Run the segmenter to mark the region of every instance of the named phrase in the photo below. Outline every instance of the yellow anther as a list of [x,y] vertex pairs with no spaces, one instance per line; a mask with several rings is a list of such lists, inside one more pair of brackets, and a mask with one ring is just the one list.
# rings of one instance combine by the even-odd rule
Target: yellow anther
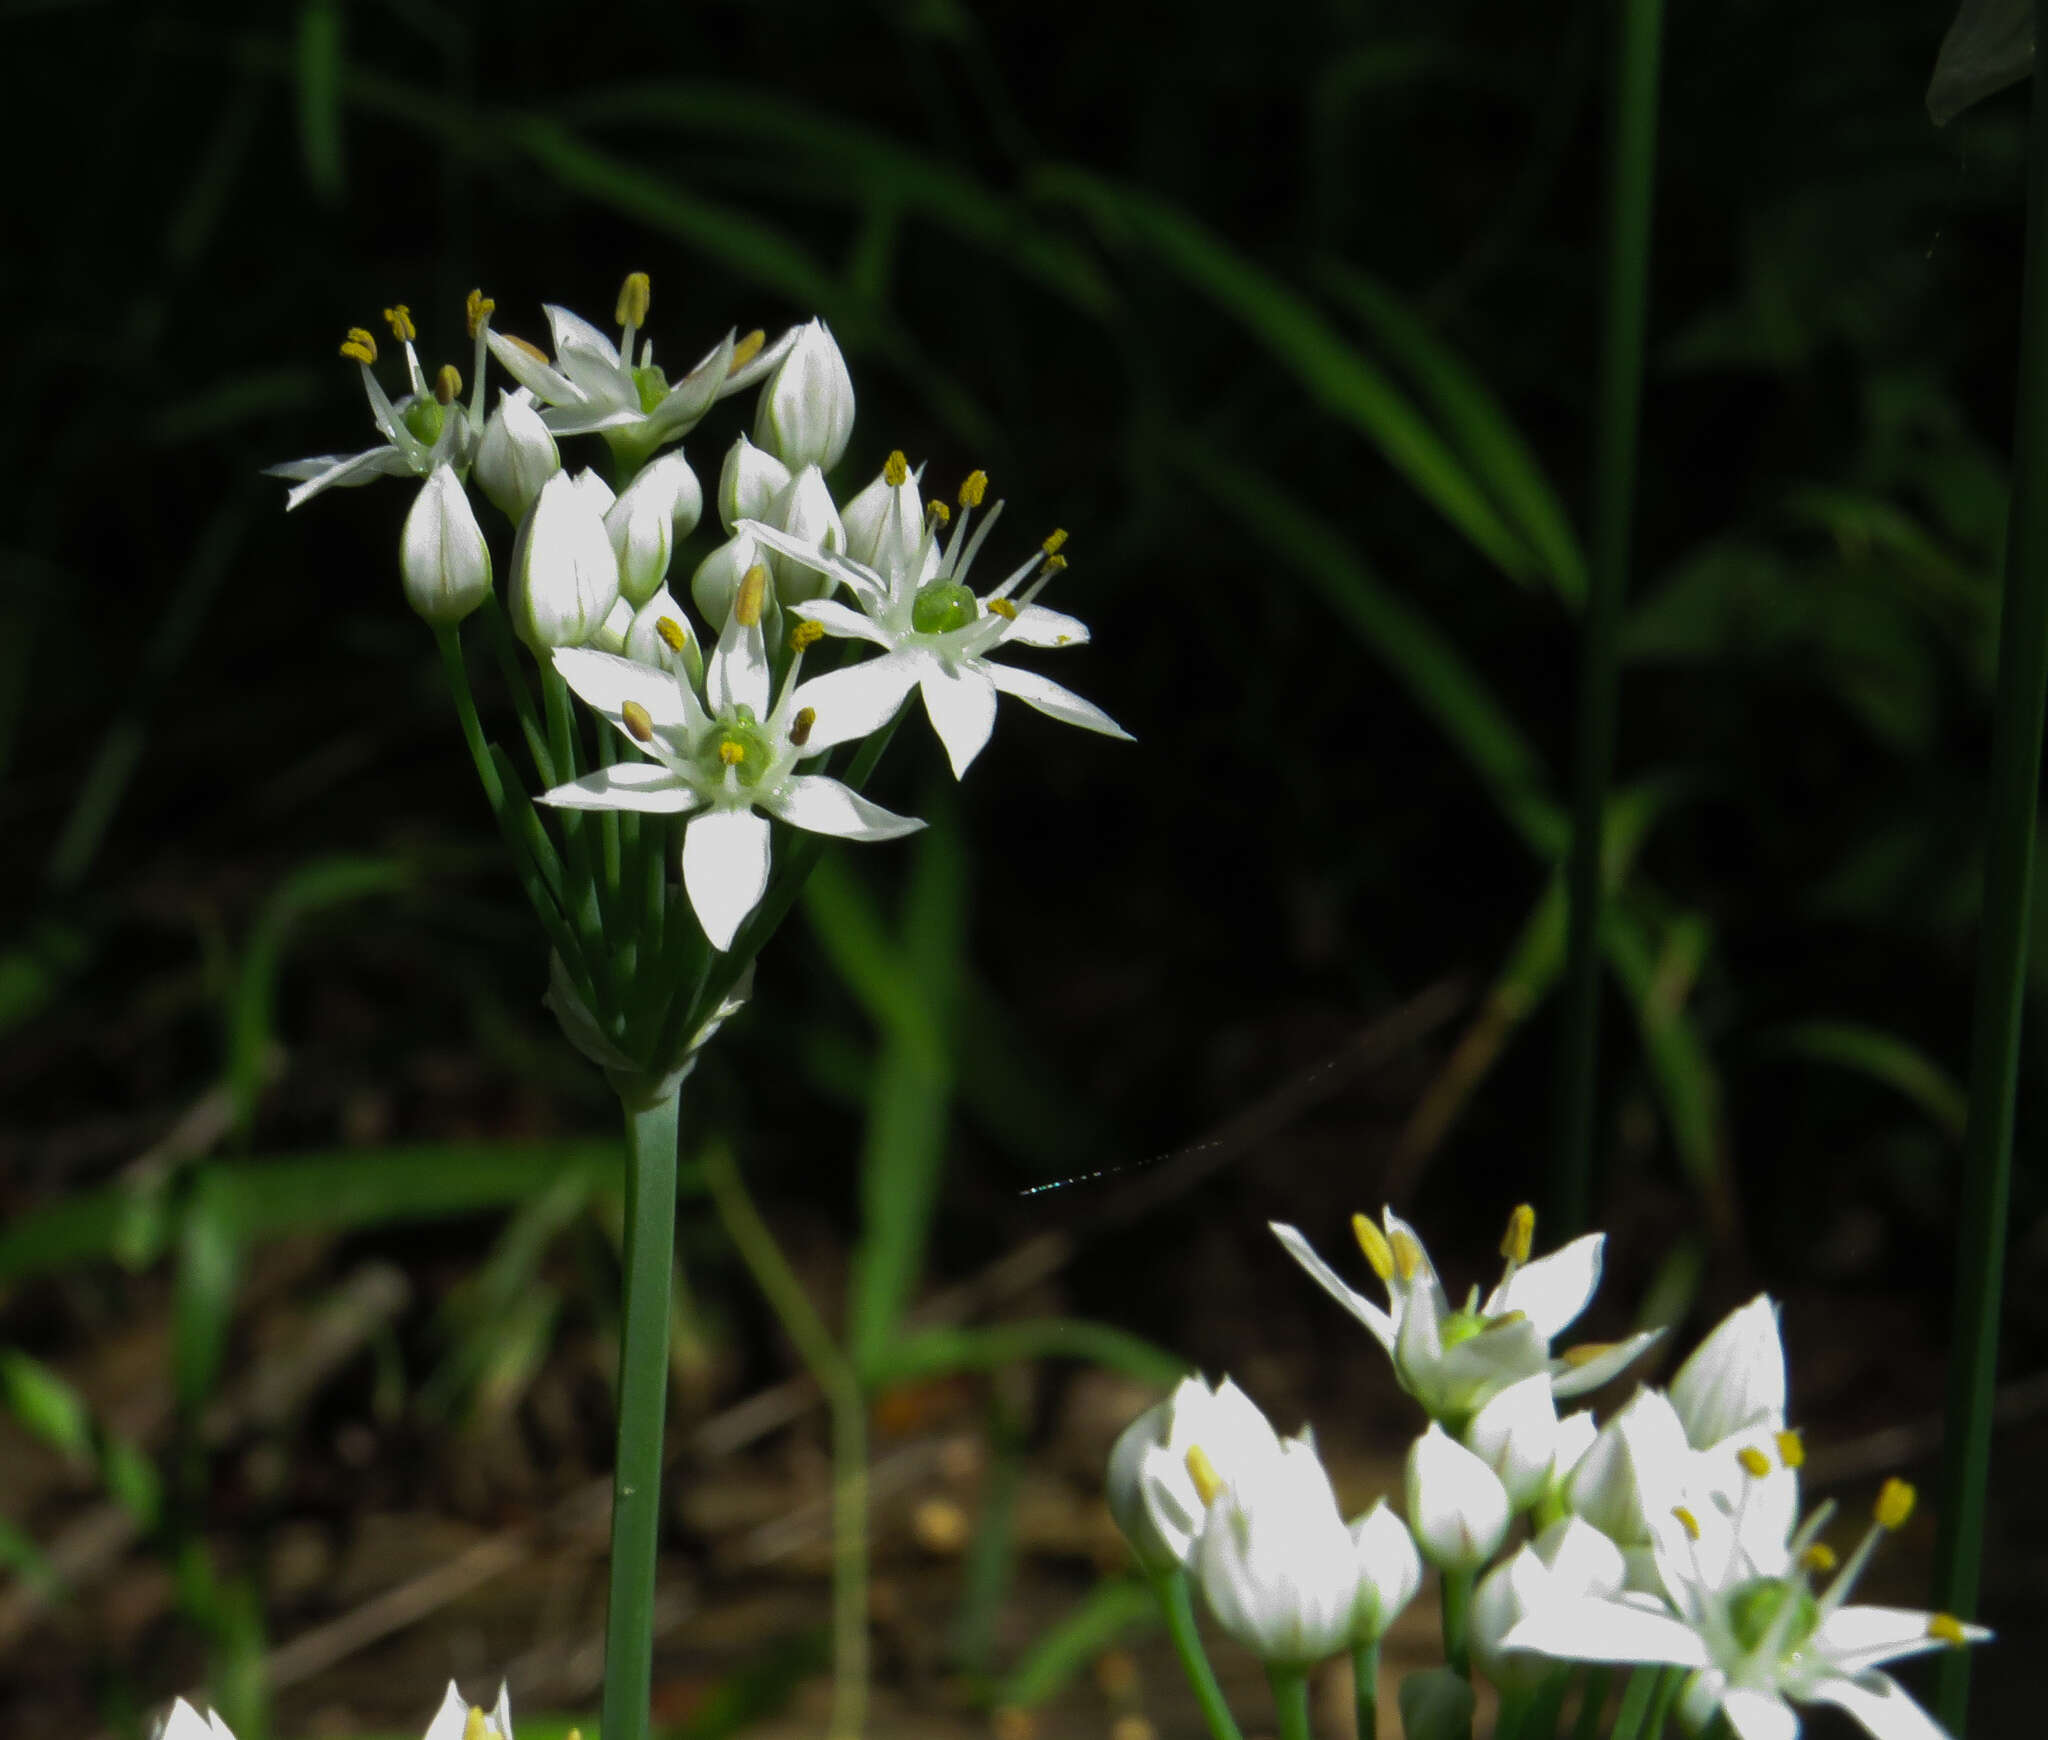
[[1737,1461],[1744,1471],[1753,1478],[1762,1479],[1770,1474],[1772,1466],[1768,1457],[1761,1451],[1752,1446],[1745,1446],[1737,1452]]
[[1516,1207],[1512,1212],[1500,1248],[1500,1255],[1509,1262],[1518,1265],[1529,1262],[1535,1226],[1535,1213],[1533,1206],[1525,1203]]
[[1410,1232],[1403,1230],[1393,1234],[1390,1243],[1394,1270],[1403,1283],[1412,1282],[1423,1266],[1424,1258],[1421,1248]]
[[527,340],[511,334],[500,333],[500,337],[536,361],[547,364],[549,360],[547,352],[540,347]]
[[340,354],[367,366],[376,363],[378,351],[374,337],[367,329],[357,327],[349,330],[340,348]]
[[790,732],[790,740],[793,746],[801,748],[807,744],[816,722],[816,712],[814,708],[805,707],[798,710],[792,721]]
[[1528,1321],[1527,1313],[1519,1309],[1513,1309],[1490,1319],[1484,1327],[1489,1331],[1512,1327]]
[[1225,1490],[1224,1483],[1211,1461],[1198,1444],[1189,1448],[1184,1462],[1198,1495],[1205,1507]]
[[747,570],[738,588],[733,607],[734,618],[743,628],[759,625],[764,607],[769,577],[765,566],[757,564]]
[[729,366],[729,373],[736,372],[750,362],[762,349],[766,341],[766,334],[757,328],[738,340],[734,347],[732,360]]
[[1944,1612],[1937,1612],[1930,1615],[1927,1624],[1927,1636],[1954,1648],[1960,1648],[1967,1644],[1968,1639],[1961,1623],[1955,1616]]
[[1362,1212],[1352,1216],[1351,1227],[1356,1241],[1370,1266],[1382,1282],[1390,1282],[1395,1272],[1394,1256],[1385,1235],[1379,1226]]
[[468,1711],[465,1721],[463,1740],[486,1740],[489,1730],[486,1716],[480,1708],[472,1706]]
[[1057,528],[1043,540],[1041,547],[1044,553],[1049,556],[1059,553],[1067,541],[1069,535],[1064,528]]
[[671,652],[680,653],[688,643],[689,635],[682,623],[673,617],[664,616],[656,620],[656,634]]
[[982,505],[989,480],[985,471],[978,468],[969,473],[961,485],[958,494],[959,503],[964,508],[973,508]]
[[789,642],[793,651],[802,652],[815,645],[824,638],[825,631],[822,625],[814,621],[806,619],[798,622],[790,631]]
[[1068,564],[1067,560],[1062,554],[1054,553],[1046,556],[1042,564],[1042,572],[1049,574],[1064,571]]
[[1895,1531],[1903,1527],[1913,1512],[1917,1496],[1914,1486],[1896,1478],[1890,1478],[1885,1483],[1874,1506],[1874,1519],[1880,1527],[1888,1531]]
[[992,614],[1014,621],[1018,614],[1018,608],[1011,600],[1004,598],[992,598],[986,602],[986,609]]
[[638,702],[627,700],[622,705],[621,712],[623,721],[630,735],[638,742],[647,743],[652,741],[654,733],[652,718],[647,709]]
[[416,329],[407,305],[402,303],[383,310],[383,316],[394,337],[403,342],[409,342],[417,338]]
[[615,311],[615,320],[618,324],[638,327],[645,324],[651,299],[651,282],[645,272],[632,272],[625,277],[619,293]]
[[736,766],[745,760],[746,752],[744,744],[732,738],[725,738],[719,745],[719,757],[722,763],[728,767]]
[[936,525],[943,526],[949,523],[951,516],[951,510],[943,500],[934,499],[927,504],[927,514]]
[[435,378],[434,393],[437,402],[444,406],[451,404],[460,396],[463,382],[459,371],[452,365],[442,365]]
[[1825,1543],[1813,1542],[1800,1555],[1800,1564],[1808,1572],[1817,1575],[1829,1575],[1836,1567],[1838,1562],[1837,1555]]
[[1576,1368],[1582,1368],[1614,1352],[1618,1344],[1609,1342],[1581,1344],[1564,1350],[1562,1356],[1567,1365]]
[[885,463],[883,475],[885,483],[889,488],[900,488],[908,481],[910,468],[905,454],[900,450],[892,450]]
[[479,287],[468,292],[465,304],[465,317],[468,336],[473,340],[479,336],[496,307],[495,301],[484,296]]
[[1694,1513],[1684,1505],[1673,1506],[1672,1514],[1679,1522],[1691,1540],[1698,1541],[1701,1537],[1701,1528]]
[[1781,1462],[1785,1468],[1795,1470],[1803,1466],[1805,1455],[1801,1433],[1796,1430],[1784,1430],[1775,1434],[1774,1442]]

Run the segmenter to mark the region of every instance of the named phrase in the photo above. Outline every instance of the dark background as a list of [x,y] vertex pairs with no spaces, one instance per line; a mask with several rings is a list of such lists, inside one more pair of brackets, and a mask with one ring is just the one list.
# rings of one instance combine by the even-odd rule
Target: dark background
[[[724,332],[824,314],[853,365],[860,406],[842,497],[901,446],[943,483],[986,466],[1016,550],[1057,522],[1074,563],[1049,600],[1090,623],[1094,646],[1045,663],[1136,733],[1112,745],[1014,708],[957,794],[928,740],[891,753],[876,792],[945,826],[969,891],[931,1284],[958,1283],[1049,1234],[1074,1243],[1054,1272],[984,1310],[1059,1309],[1113,1323],[1248,1383],[1288,1426],[1312,1410],[1337,1453],[1392,1458],[1412,1424],[1371,1350],[1292,1272],[1259,1223],[1291,1218],[1334,1253],[1351,1209],[1406,1201],[1453,1275],[1481,1276],[1508,1207],[1545,1194],[1555,1052],[1550,865],[1528,827],[1569,764],[1575,634],[1570,564],[1499,453],[1510,425],[1574,523],[1583,523],[1597,303],[1602,8],[1592,5],[707,5],[603,9],[314,0],[304,6],[21,4],[0,9],[8,81],[0,652],[0,1210],[9,1220],[0,1338],[77,1386],[97,1436],[66,1458],[0,1423],[8,1524],[46,1550],[104,1511],[110,1431],[166,1469],[176,1523],[71,1571],[66,1594],[0,1618],[0,1719],[12,1735],[83,1734],[349,1610],[420,1567],[364,1546],[383,1528],[435,1562],[540,1515],[607,1466],[605,1192],[412,1219],[349,1210],[241,1253],[211,1372],[179,1365],[171,1240],[61,1244],[47,1214],[136,1177],[182,1206],[211,1160],[611,1136],[610,1099],[540,1009],[541,941],[500,862],[425,635],[395,583],[402,486],[326,496],[288,519],[265,464],[370,438],[341,332],[407,300],[428,362],[468,362],[460,299],[480,283],[505,330],[541,337],[543,299],[604,322],[624,271],[651,273],[656,353],[675,364]],[[1600,1220],[1614,1235],[1596,1330],[1682,1316],[1687,1337],[1759,1287],[1780,1298],[1822,1489],[1856,1509],[1891,1468],[1933,1489],[2016,334],[2025,95],[2011,91],[1937,131],[1921,100],[1947,16],[1928,5],[1741,2],[1671,15],[1620,779],[1645,797],[1606,1021]],[[949,1436],[972,1518],[1006,1474],[1066,1495],[1073,1527],[1023,1521],[1014,1566],[962,1571],[927,1518],[896,1519],[903,1600],[947,1618],[974,1579],[993,1643],[882,1651],[887,1711],[965,1711],[1088,1584],[1097,1453],[1143,1393],[1062,1365],[897,1397],[904,1433]],[[765,956],[756,997],[693,1083],[685,1142],[729,1138],[823,1301],[841,1297],[875,1034],[816,908]],[[2027,1037],[1987,1616],[2004,1634],[1977,1672],[1989,1712],[2014,1708],[2041,1633],[2048,1518],[2033,1487],[2048,1258],[2034,1117],[2044,1052]],[[525,1637],[592,1628],[588,1548],[567,1582],[514,1579],[527,1603],[471,1595],[277,1693],[280,1732],[415,1722],[448,1672],[491,1677]],[[667,1649],[670,1717],[694,1721],[746,1672],[780,1687],[824,1613],[815,1562],[735,1559],[708,1498],[671,1539],[697,1618]],[[784,1377],[792,1360],[695,1206],[684,1208],[703,1358],[678,1376],[678,1434]],[[367,1276],[399,1286],[308,1394],[197,1434],[173,1367],[223,1395]],[[679,1481],[770,1518],[822,1489],[808,1416]],[[841,853],[842,887],[915,933],[903,851]],[[1479,478],[1480,510],[1444,505],[1402,416]],[[589,1708],[588,1670],[544,1663],[513,1690],[531,1708]],[[728,405],[685,445],[708,489],[747,407]],[[1872,1583],[1924,1598],[1926,1516]],[[1147,1683],[1172,1734],[1176,1692],[1163,1659]],[[1100,1696],[1059,1720],[1106,1732]]]

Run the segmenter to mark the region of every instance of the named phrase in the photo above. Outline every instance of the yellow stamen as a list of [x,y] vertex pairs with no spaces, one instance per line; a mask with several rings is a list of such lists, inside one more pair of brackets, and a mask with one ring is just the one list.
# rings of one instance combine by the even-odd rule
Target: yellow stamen
[[373,335],[364,328],[351,328],[340,348],[341,355],[367,366],[375,363],[377,359],[377,347]]
[[407,305],[402,303],[383,310],[383,316],[395,338],[403,342],[409,342],[417,338],[416,329]]
[[805,707],[798,710],[793,719],[790,732],[790,740],[793,746],[801,748],[807,744],[816,721],[815,708]]
[[1532,1205],[1524,1203],[1512,1211],[1500,1248],[1500,1255],[1509,1262],[1519,1265],[1528,1262],[1532,1248],[1535,1223],[1535,1212]]
[[1965,1646],[1968,1640],[1961,1623],[1955,1616],[1944,1612],[1930,1614],[1927,1625],[1927,1635],[1951,1647],[1957,1648]]
[[1690,1509],[1682,1504],[1673,1508],[1672,1514],[1680,1523],[1690,1539],[1696,1542],[1701,1539],[1701,1529],[1696,1517]]
[[437,373],[434,386],[434,392],[437,402],[444,406],[450,405],[460,396],[462,389],[462,379],[458,370],[452,365],[443,365]]
[[1610,1343],[1588,1343],[1565,1349],[1562,1356],[1566,1364],[1574,1368],[1582,1368],[1612,1353],[1618,1344]]
[[1809,1545],[1801,1554],[1800,1561],[1803,1568],[1812,1574],[1821,1575],[1829,1574],[1836,1568],[1838,1561],[1836,1553],[1824,1543],[1816,1542]]
[[485,1714],[480,1708],[473,1706],[468,1711],[465,1721],[463,1740],[484,1740],[489,1731]]
[[1007,598],[993,598],[987,601],[986,608],[991,613],[1012,621],[1016,620],[1018,613],[1017,606]]
[[1404,1230],[1394,1233],[1390,1241],[1394,1269],[1403,1283],[1412,1282],[1423,1265],[1424,1259],[1420,1246],[1411,1234]]
[[1068,565],[1067,558],[1057,553],[1045,556],[1042,566],[1042,572],[1049,574],[1064,571]]
[[1528,1321],[1526,1312],[1519,1309],[1513,1309],[1490,1320],[1485,1326],[1488,1331],[1511,1327]]
[[1805,1456],[1801,1434],[1796,1429],[1777,1432],[1774,1440],[1782,1465],[1788,1469],[1797,1470],[1803,1466]]
[[500,333],[501,337],[521,351],[537,361],[546,364],[550,361],[547,352],[531,342],[515,335]]
[[1199,1445],[1190,1447],[1186,1455],[1185,1464],[1198,1495],[1205,1507],[1225,1490],[1225,1484],[1206,1454]]
[[728,767],[735,766],[744,761],[746,754],[745,746],[740,742],[729,738],[721,741],[719,748],[719,757],[722,763]]
[[753,360],[765,346],[765,332],[756,329],[738,340],[734,348],[732,361],[728,372],[735,372]]
[[1351,1226],[1355,1239],[1369,1264],[1383,1283],[1391,1280],[1395,1271],[1393,1253],[1381,1228],[1363,1213],[1352,1216]]
[[1068,534],[1064,528],[1056,528],[1042,543],[1041,548],[1046,555],[1056,555],[1064,546],[1068,538]]
[[666,647],[672,652],[680,653],[688,643],[689,636],[682,623],[673,617],[663,616],[656,621],[656,632]]
[[934,523],[940,526],[948,525],[952,512],[944,501],[935,499],[927,504],[927,513]]
[[627,275],[620,289],[615,310],[615,321],[622,326],[630,325],[637,327],[645,324],[651,300],[651,282],[645,272],[634,272]]
[[752,627],[759,624],[764,606],[769,573],[764,566],[757,564],[747,570],[739,586],[733,607],[734,618],[742,627]]
[[621,712],[623,721],[630,735],[637,741],[644,743],[651,742],[654,734],[652,719],[647,709],[638,702],[627,700],[622,705]]
[[883,476],[886,486],[892,488],[901,488],[909,479],[909,467],[906,455],[900,450],[892,450],[885,463]]
[[969,473],[961,485],[958,494],[959,503],[964,508],[980,507],[984,498],[988,483],[987,473],[978,468]]
[[495,301],[484,296],[479,287],[468,292],[465,305],[465,318],[468,335],[473,341],[488,322],[496,306]]
[[1874,1507],[1874,1518],[1878,1526],[1888,1531],[1895,1531],[1903,1527],[1912,1514],[1918,1496],[1913,1485],[1892,1477],[1885,1482]]
[[793,651],[801,652],[817,644],[826,635],[823,626],[815,621],[806,619],[798,622],[791,630],[789,640]]
[[1764,1453],[1752,1446],[1746,1446],[1737,1451],[1737,1460],[1742,1469],[1753,1478],[1762,1479],[1771,1472],[1771,1463]]

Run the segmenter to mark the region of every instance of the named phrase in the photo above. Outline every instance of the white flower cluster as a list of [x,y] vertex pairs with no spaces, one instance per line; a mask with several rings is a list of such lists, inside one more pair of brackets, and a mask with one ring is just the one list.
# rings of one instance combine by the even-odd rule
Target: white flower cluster
[[1640,1388],[1622,1408],[1599,1423],[1589,1411],[1558,1415],[1558,1402],[1589,1391],[1624,1368],[1655,1336],[1552,1354],[1550,1342],[1584,1310],[1598,1284],[1603,1240],[1588,1237],[1531,1261],[1534,1215],[1517,1209],[1502,1247],[1507,1273],[1482,1303],[1476,1291],[1455,1311],[1413,1229],[1391,1213],[1353,1222],[1366,1261],[1387,1287],[1385,1309],[1355,1293],[1292,1227],[1275,1226],[1285,1247],[1385,1348],[1430,1421],[1406,1457],[1406,1525],[1381,1504],[1346,1526],[1308,1433],[1281,1441],[1258,1409],[1228,1380],[1215,1390],[1192,1378],[1119,1438],[1108,1472],[1108,1501],[1140,1564],[1156,1578],[1184,1570],[1199,1588],[1217,1625],[1272,1666],[1295,1667],[1371,1643],[1417,1592],[1423,1560],[1460,1594],[1469,1658],[1507,1697],[1529,1696],[1574,1663],[1648,1663],[1689,1670],[1676,1709],[1690,1733],[1720,1715],[1740,1740],[1792,1740],[1800,1730],[1794,1704],[1833,1704],[1880,1740],[1930,1740],[1941,1732],[1883,1667],[1911,1655],[1984,1640],[1986,1630],[1944,1614],[1849,1604],[1849,1597],[1880,1538],[1903,1525],[1913,1505],[1912,1489],[1892,1480],[1877,1499],[1873,1524],[1840,1562],[1822,1538],[1835,1506],[1799,1518],[1800,1436],[1788,1427],[1786,1367],[1775,1307],[1762,1295],[1721,1322],[1663,1390]]
[[[514,1740],[508,1690],[501,1685],[496,1705],[489,1711],[468,1704],[451,1680],[440,1707],[423,1736],[423,1740]],[[181,1697],[155,1732],[155,1740],[234,1740],[233,1734],[217,1713],[210,1711],[203,1717]]]
[[[672,385],[642,335],[651,295],[644,273],[627,278],[618,301],[619,342],[564,308],[546,307],[553,354],[491,327],[495,304],[473,291],[467,304],[474,373],[468,400],[453,366],[427,378],[404,305],[384,311],[404,354],[410,390],[394,402],[377,380],[375,337],[355,328],[340,349],[359,366],[381,443],[359,454],[323,456],[272,468],[296,483],[287,505],[387,474],[422,480],[402,533],[400,566],[409,603],[430,625],[449,630],[494,599],[492,554],[466,488],[471,481],[516,525],[506,606],[519,638],[622,736],[623,757],[541,795],[552,806],[686,816],[680,871],[694,911],[713,946],[725,951],[768,885],[772,820],[845,839],[882,840],[919,828],[805,764],[889,727],[914,686],[958,776],[989,740],[999,691],[1055,718],[1113,737],[1127,735],[1106,714],[1047,678],[997,660],[1004,648],[1081,645],[1085,626],[1034,601],[1066,561],[1057,530],[984,595],[969,589],[968,574],[1002,504],[981,511],[987,478],[971,472],[955,499],[927,501],[901,452],[842,506],[826,481],[853,434],[854,389],[840,350],[822,321],[791,329],[774,343],[728,335]],[[759,384],[751,439],[741,433],[722,461],[717,504],[726,539],[696,564],[688,589],[709,629],[701,635],[669,586],[672,562],[703,514],[703,488],[676,443],[722,399]],[[803,653],[826,635],[879,648],[880,655],[802,679]],[[608,444],[615,489],[593,470],[565,471],[557,442],[594,433]],[[516,382],[484,416],[487,354]]]

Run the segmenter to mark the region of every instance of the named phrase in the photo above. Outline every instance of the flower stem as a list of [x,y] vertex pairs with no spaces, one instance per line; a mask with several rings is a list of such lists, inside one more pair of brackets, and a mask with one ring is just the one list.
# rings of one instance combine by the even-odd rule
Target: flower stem
[[1617,0],[1607,156],[1607,250],[1596,423],[1588,594],[1583,612],[1563,1013],[1558,1146],[1554,1156],[1552,1215],[1563,1237],[1583,1231],[1590,1209],[1597,1085],[1603,823],[1613,766],[1618,693],[1620,615],[1627,582],[1640,413],[1654,178],[1662,0]]
[[670,1286],[674,1247],[679,1089],[673,1089],[648,1104],[625,1106],[627,1153],[618,1416],[601,1731],[610,1740],[646,1740],[650,1715],[652,1664],[652,1613],[661,1518],[660,1491],[669,1364]]
[[1687,1677],[1687,1669],[1667,1666],[1661,1677],[1644,1725],[1644,1740],[1660,1740]]
[[1154,1580],[1154,1589],[1161,1606],[1172,1644],[1200,1707],[1213,1740],[1243,1740],[1206,1654],[1195,1618],[1189,1581],[1185,1570],[1178,1569]]
[[508,692],[513,701],[537,773],[544,787],[557,783],[555,767],[520,658],[519,644],[495,592],[490,592],[476,614],[482,623]]
[[1475,1571],[1446,1569],[1441,1574],[1442,1628],[1446,1662],[1453,1671],[1463,1678],[1470,1679],[1469,1616],[1476,1575]]
[[1311,1740],[1309,1689],[1307,1672],[1305,1668],[1267,1664],[1267,1676],[1275,1703],[1279,1740]]
[[1573,1740],[1598,1740],[1600,1724],[1614,1676],[1611,1667],[1593,1666],[1585,1670],[1581,1694],[1581,1704],[1573,1731]]
[[833,1428],[834,1692],[827,1740],[857,1740],[864,1726],[868,1687],[866,1395],[851,1360],[840,1350],[746,1189],[729,1146],[716,1141],[704,1152],[703,1169],[706,1186],[725,1232],[829,1402]]
[[1638,1740],[1664,1677],[1664,1670],[1658,1667],[1636,1667],[1625,1687],[1609,1740]]
[[1357,1647],[1353,1652],[1355,1718],[1357,1740],[1376,1740],[1378,1728],[1378,1685],[1380,1669],[1380,1643],[1375,1641]]

